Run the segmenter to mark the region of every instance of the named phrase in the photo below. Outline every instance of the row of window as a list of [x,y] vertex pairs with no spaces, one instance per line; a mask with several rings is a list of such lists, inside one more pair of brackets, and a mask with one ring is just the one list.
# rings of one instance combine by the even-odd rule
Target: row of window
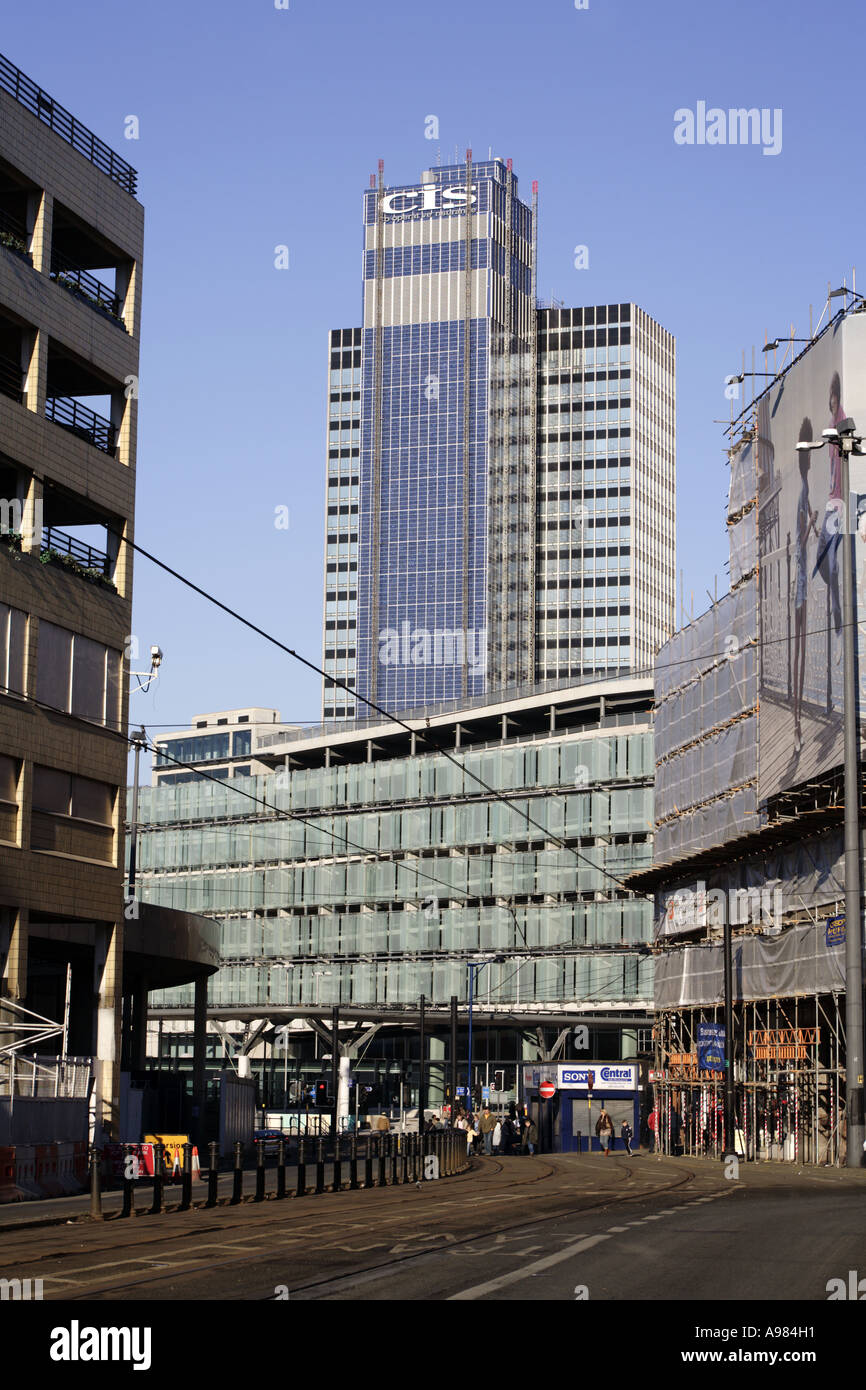
[[[121,668],[121,652],[42,619],[38,624],[36,701],[49,707],[110,728],[118,729]],[[25,696],[28,614],[0,602],[0,680],[6,693]]]

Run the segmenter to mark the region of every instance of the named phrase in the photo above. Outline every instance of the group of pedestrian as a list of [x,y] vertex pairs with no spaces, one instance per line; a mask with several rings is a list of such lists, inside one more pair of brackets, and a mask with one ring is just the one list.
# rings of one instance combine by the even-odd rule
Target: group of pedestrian
[[[609,1155],[615,1149],[616,1137],[614,1121],[607,1110],[603,1108],[596,1123],[595,1132],[605,1156]],[[632,1155],[631,1141],[634,1134],[628,1121],[623,1120],[620,1132],[622,1142],[627,1154]]]
[[489,1105],[484,1105],[480,1116],[471,1112],[457,1116],[456,1127],[466,1132],[468,1156],[479,1151],[487,1155],[511,1155],[524,1152],[534,1157],[538,1141],[537,1124],[528,1116],[518,1114],[516,1106],[512,1105],[504,1117],[492,1114]]

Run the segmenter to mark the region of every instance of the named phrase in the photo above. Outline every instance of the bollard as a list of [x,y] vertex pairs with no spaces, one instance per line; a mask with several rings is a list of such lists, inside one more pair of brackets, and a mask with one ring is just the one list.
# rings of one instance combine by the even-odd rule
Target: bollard
[[160,1214],[162,1210],[163,1182],[164,1178],[164,1152],[161,1143],[154,1143],[153,1148],[153,1164],[154,1168],[152,1205],[149,1214]]
[[298,1144],[298,1165],[296,1191],[296,1196],[301,1197],[306,1196],[306,1137],[300,1136]]
[[398,1159],[399,1139],[399,1135],[393,1135],[390,1153],[390,1181],[392,1185],[396,1185],[398,1179],[397,1175]]
[[324,1192],[324,1171],[325,1167],[324,1156],[324,1138],[320,1135],[317,1141],[316,1160],[316,1180],[315,1193],[320,1194]]
[[351,1191],[359,1190],[358,1171],[357,1134],[353,1129],[350,1138],[350,1180],[349,1187]]
[[381,1188],[387,1185],[386,1165],[387,1153],[387,1143],[391,1134],[379,1134],[378,1154],[378,1186]]
[[132,1147],[128,1145],[123,1145],[123,1203],[121,1216],[125,1218],[131,1217],[134,1213],[134,1180],[132,1176],[133,1164],[134,1160]]
[[417,1177],[418,1181],[424,1181],[424,1172],[425,1142],[425,1136],[419,1124],[418,1142],[417,1149]]
[[282,1199],[286,1197],[286,1162],[285,1139],[281,1137],[278,1143],[277,1168],[277,1178],[276,1199]]
[[241,1203],[243,1190],[243,1144],[238,1140],[234,1146],[233,1190],[229,1205],[237,1205]]
[[373,1185],[372,1133],[366,1135],[365,1158],[364,1188],[369,1190]]
[[101,1160],[100,1151],[94,1146],[90,1147],[90,1219],[101,1221],[103,1217],[101,1205],[101,1178],[99,1169]]
[[400,1151],[400,1180],[401,1184],[405,1184],[408,1180],[407,1159],[407,1137],[404,1132],[400,1137],[399,1147]]
[[411,1147],[411,1165],[412,1181],[416,1182],[419,1180],[418,1165],[418,1135],[413,1133],[410,1137]]
[[265,1200],[265,1163],[264,1140],[255,1141],[256,1147],[256,1184],[254,1202],[261,1202]]
[[214,1207],[217,1202],[218,1180],[218,1144],[212,1140],[209,1145],[208,1193],[205,1205],[208,1209]]
[[187,1212],[191,1208],[192,1188],[192,1147],[191,1143],[184,1143],[183,1148],[183,1169],[181,1179],[181,1199],[179,1210]]
[[342,1145],[340,1133],[335,1136],[334,1145],[333,1182],[332,1187],[334,1192],[340,1192],[342,1189]]

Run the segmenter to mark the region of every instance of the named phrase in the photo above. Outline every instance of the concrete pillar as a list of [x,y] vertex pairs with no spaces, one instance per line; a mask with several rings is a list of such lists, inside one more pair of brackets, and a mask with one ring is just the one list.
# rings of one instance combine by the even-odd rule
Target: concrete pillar
[[117,1140],[119,1136],[119,1096],[123,931],[122,920],[109,926],[97,927],[94,957],[94,980],[97,1006],[96,1011],[95,1081],[93,1096],[94,1143],[99,1144]]
[[445,1095],[445,1076],[446,1072],[445,1059],[446,1048],[444,1039],[434,1035],[429,1037],[429,1058],[426,1075],[427,1081],[426,1103],[428,1107],[438,1107],[442,1105]]
[[622,1029],[620,1036],[620,1058],[623,1059],[636,1057],[637,1051],[637,1031],[632,1029]]
[[338,1093],[337,1098],[337,1115],[338,1133],[344,1133],[348,1128],[347,1119],[350,1113],[350,1105],[351,1089],[349,1084],[351,1076],[351,1058],[342,1054],[339,1058]]
[[137,979],[133,987],[132,1004],[131,1035],[129,1057],[130,1070],[144,1070],[146,1065],[147,1009],[148,984],[146,979]]
[[208,1137],[205,1130],[206,1080],[207,999],[208,989],[208,977],[196,978],[194,989],[193,1075],[191,1142],[198,1147],[200,1160],[203,1156]]
[[9,916],[8,924],[4,932],[7,941],[4,945],[3,975],[2,982],[4,996],[20,1002],[27,994],[28,942],[29,934],[27,908],[8,908]]
[[30,252],[34,269],[46,275],[50,273],[53,220],[53,199],[50,194],[43,192],[32,196],[28,200],[28,225],[32,225]]

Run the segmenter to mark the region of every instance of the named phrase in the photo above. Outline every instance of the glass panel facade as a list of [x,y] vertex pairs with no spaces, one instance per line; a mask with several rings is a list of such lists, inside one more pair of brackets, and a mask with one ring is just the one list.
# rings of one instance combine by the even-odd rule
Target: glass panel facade
[[[484,988],[497,1003],[644,1003],[651,999],[651,903],[628,892],[621,880],[651,862],[653,752],[651,731],[553,735],[536,744],[509,742],[455,755],[458,766],[439,753],[276,772],[217,785],[202,780],[140,789],[138,887],[143,900],[216,916],[222,923],[223,967],[210,983],[211,1004],[411,1003],[422,991],[443,1003],[452,993],[467,998],[467,956],[478,951],[502,952],[508,959],[484,969]],[[507,804],[481,789],[469,771],[509,797]],[[188,990],[159,995],[164,1003],[187,1001]],[[236,795],[236,787],[268,803],[267,809]],[[522,952],[543,950],[547,958],[519,960]]]

